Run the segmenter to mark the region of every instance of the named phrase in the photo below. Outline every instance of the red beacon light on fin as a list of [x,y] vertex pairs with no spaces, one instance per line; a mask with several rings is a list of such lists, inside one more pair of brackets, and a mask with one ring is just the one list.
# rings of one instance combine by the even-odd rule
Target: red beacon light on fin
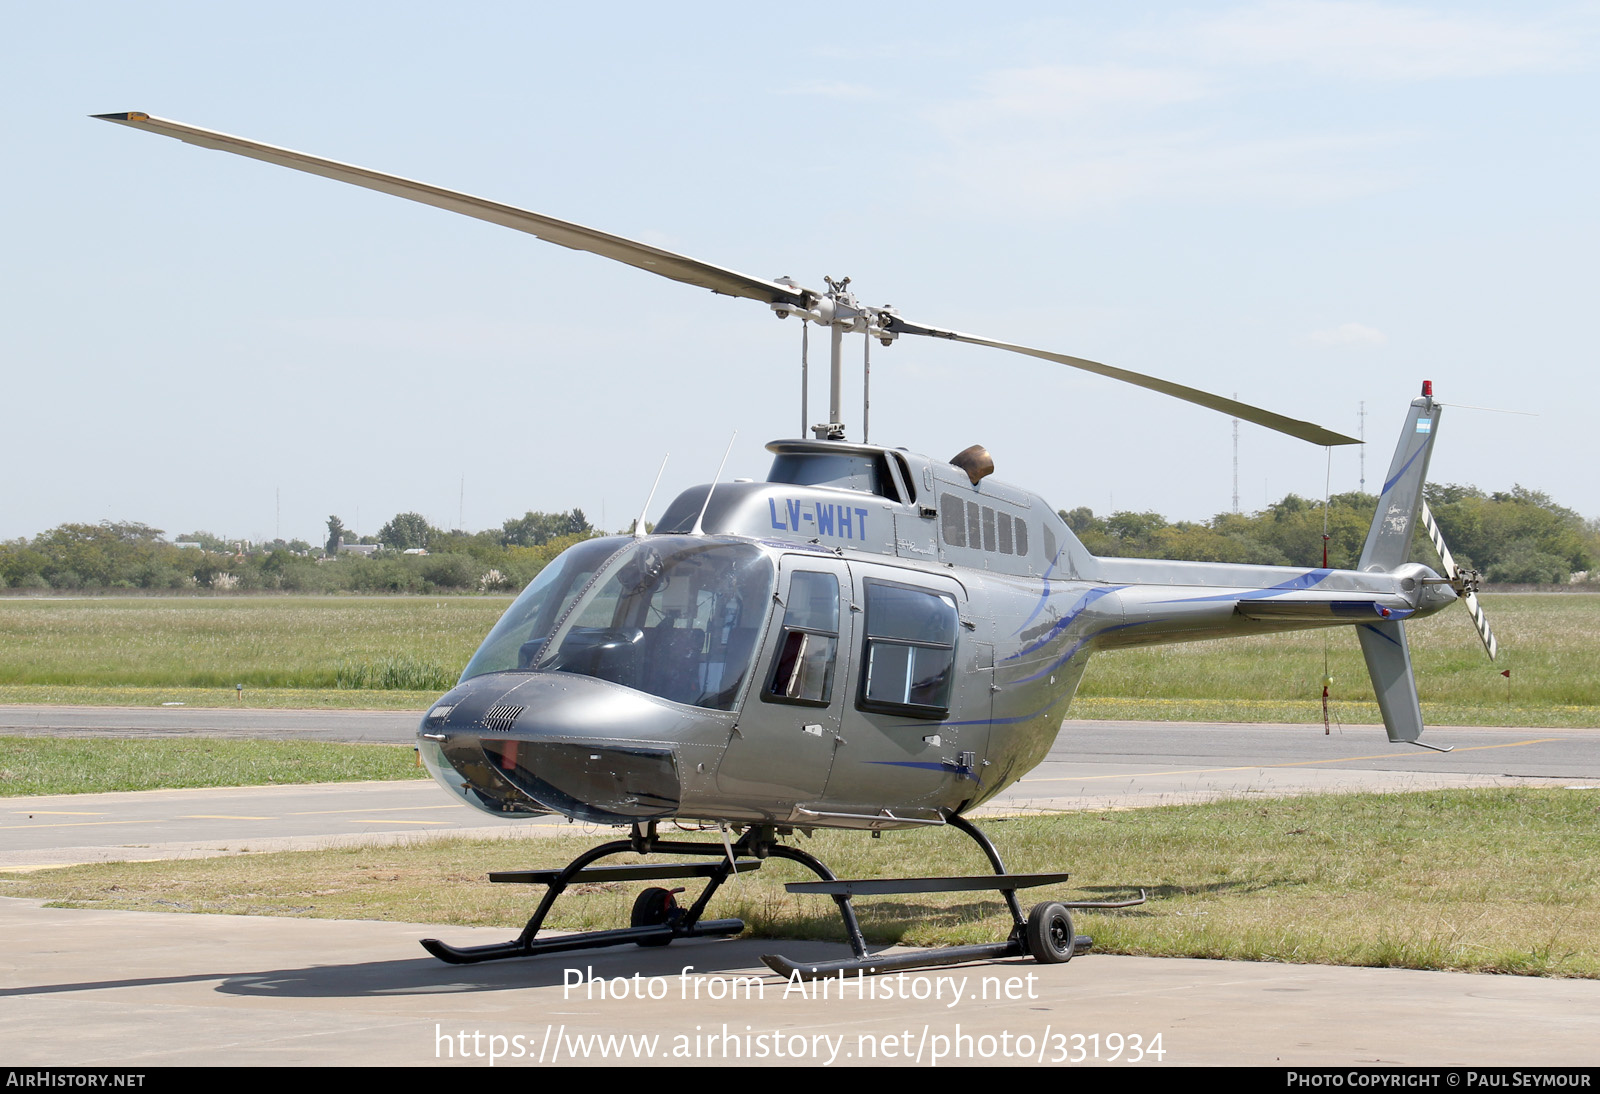
[[1421,395],[1428,398],[1432,398],[1432,384],[1431,380],[1423,380]]

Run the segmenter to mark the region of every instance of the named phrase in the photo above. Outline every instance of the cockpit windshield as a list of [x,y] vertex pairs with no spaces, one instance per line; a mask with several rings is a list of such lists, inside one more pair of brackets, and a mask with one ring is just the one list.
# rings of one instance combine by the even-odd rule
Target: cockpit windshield
[[631,541],[621,537],[606,537],[582,542],[566,550],[542,569],[503,615],[465,668],[461,681],[490,672],[528,669],[566,609],[585,589],[605,562]]
[[[523,670],[570,672],[616,683],[677,702],[720,710],[731,709],[747,675],[772,598],[775,573],[773,564],[755,545],[684,536],[619,541],[613,538],[578,545],[557,559],[513,605],[469,665],[462,679],[490,671]],[[599,558],[573,557],[593,546]],[[564,569],[546,582],[546,573],[559,565]]]

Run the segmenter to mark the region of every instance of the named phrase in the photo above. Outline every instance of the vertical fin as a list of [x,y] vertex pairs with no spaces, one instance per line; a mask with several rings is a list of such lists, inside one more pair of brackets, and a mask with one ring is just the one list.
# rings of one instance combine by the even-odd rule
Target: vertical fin
[[1393,743],[1418,743],[1423,727],[1419,701],[1403,621],[1359,625],[1357,632],[1389,739]]
[[1389,571],[1408,562],[1434,439],[1436,435],[1440,408],[1431,397],[1431,384],[1424,384],[1425,394],[1412,402],[1407,419],[1382,489],[1373,522],[1369,530],[1357,569],[1364,571]]

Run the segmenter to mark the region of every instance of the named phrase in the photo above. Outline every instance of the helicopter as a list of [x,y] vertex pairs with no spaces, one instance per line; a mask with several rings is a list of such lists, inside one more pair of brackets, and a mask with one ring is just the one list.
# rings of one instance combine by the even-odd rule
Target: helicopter
[[[424,939],[434,957],[463,964],[630,943],[645,946],[742,933],[741,920],[702,918],[719,886],[775,857],[799,863],[818,877],[786,888],[835,900],[853,957],[817,963],[764,955],[773,971],[802,980],[1024,956],[1059,964],[1093,946],[1075,927],[1072,910],[1129,906],[1144,901],[1043,901],[1023,915],[1018,891],[1066,882],[1067,872],[1013,874],[969,814],[1031,771],[1049,752],[1092,654],[1113,649],[1333,626],[1355,626],[1390,742],[1420,745],[1423,725],[1404,624],[1463,600],[1492,659],[1497,645],[1477,600],[1478,574],[1456,565],[1422,496],[1442,409],[1427,381],[1408,412],[1356,568],[1313,568],[1094,557],[1039,494],[994,478],[994,459],[977,445],[946,461],[866,441],[870,353],[863,371],[863,440],[849,441],[842,420],[842,341],[850,333],[889,347],[903,336],[932,337],[1032,356],[1146,388],[1323,446],[1359,440],[1239,401],[1098,362],[910,321],[892,307],[862,305],[842,278],[813,289],[786,277],[766,280],[540,213],[138,112],[94,117],[435,206],[725,295],[752,300],[830,333],[829,420],[811,426],[802,383],[801,436],[768,444],[774,460],[765,481],[710,482],[680,493],[648,533],[643,511],[630,534],[595,537],[566,549],[519,594],[418,728],[418,753],[438,783],[473,807],[501,817],[552,815],[631,830],[580,855],[563,869],[493,872],[491,881],[545,885],[543,899],[516,940],[467,948]],[[852,903],[858,895],[999,891],[1013,920],[1005,941],[889,954],[870,954]],[[992,875],[841,880],[819,859],[784,839],[826,828],[867,831],[953,827],[979,844]],[[539,937],[554,901],[575,883],[706,879],[688,908],[667,887],[644,888],[625,927]],[[1445,575],[1409,559],[1419,523],[1437,548]],[[708,861],[591,865],[620,852]],[[717,841],[662,838],[661,823],[718,833]]]

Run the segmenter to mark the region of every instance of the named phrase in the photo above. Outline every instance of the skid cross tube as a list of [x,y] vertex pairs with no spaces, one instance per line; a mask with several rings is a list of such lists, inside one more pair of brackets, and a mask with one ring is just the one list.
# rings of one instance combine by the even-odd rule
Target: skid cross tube
[[[662,944],[681,938],[732,936],[744,931],[742,919],[699,920],[712,895],[734,870],[721,844],[658,840],[653,822],[645,831],[635,824],[631,838],[603,843],[581,854],[561,870],[507,871],[489,875],[494,882],[543,884],[548,887],[540,903],[515,941],[471,947],[453,947],[437,939],[424,939],[421,944],[433,956],[456,965],[629,943]],[[587,881],[672,879],[697,876],[708,877],[707,886],[693,905],[674,920],[661,924],[587,932],[542,939],[536,938],[557,898],[573,883]],[[712,864],[644,864],[588,868],[596,859],[627,852],[720,857],[721,862]],[[749,833],[734,846],[734,858],[749,850]],[[760,862],[752,858],[738,863],[741,872],[760,868]]]
[[[972,838],[984,852],[994,871],[993,875],[859,880],[839,880],[826,873],[822,882],[789,883],[786,890],[831,895],[839,905],[855,956],[849,959],[799,964],[779,954],[762,955],[763,963],[784,977],[812,980],[854,972],[870,975],[915,968],[932,967],[1028,955],[1027,926],[1016,893],[1018,889],[1063,882],[1070,876],[1066,873],[1008,874],[998,851],[986,835],[959,814],[947,815],[945,823]],[[1000,891],[1013,918],[1013,927],[1005,942],[982,944],[868,956],[851,903],[852,895],[970,891]],[[1089,936],[1073,935],[1072,954],[1084,953],[1093,945]],[[821,874],[827,869],[818,862],[814,868]]]

